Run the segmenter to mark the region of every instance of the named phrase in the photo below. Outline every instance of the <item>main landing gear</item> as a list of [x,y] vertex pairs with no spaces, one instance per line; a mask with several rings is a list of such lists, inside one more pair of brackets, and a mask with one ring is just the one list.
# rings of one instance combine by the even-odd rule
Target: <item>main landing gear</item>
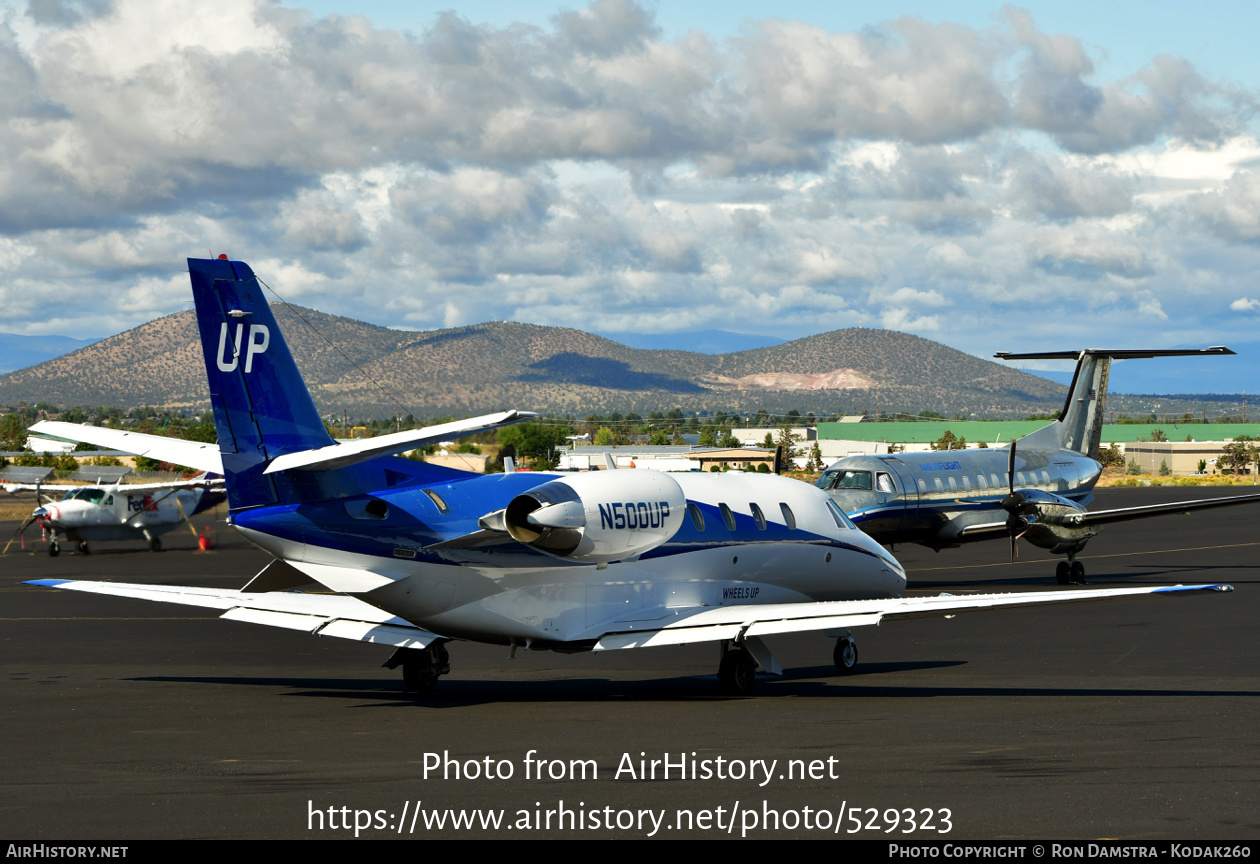
[[734,696],[750,696],[754,688],[757,664],[747,650],[740,646],[723,652],[718,672],[719,689],[723,695]]
[[392,669],[402,666],[404,686],[407,692],[423,695],[432,692],[440,676],[450,672],[449,654],[443,642],[436,642],[424,649],[398,648],[383,666]]
[[837,640],[833,653],[833,661],[838,671],[842,674],[852,674],[855,670],[858,660],[858,652],[855,642],[851,636],[844,636]]
[[1068,560],[1059,562],[1056,568],[1056,578],[1058,583],[1062,585],[1075,584],[1085,584],[1085,570],[1083,564],[1075,559],[1075,555],[1069,553]]
[[[724,643],[718,673],[719,690],[725,696],[749,696],[753,693],[758,667],[771,674],[781,674],[782,670],[761,640],[751,636],[742,644]],[[833,651],[833,661],[840,674],[851,674],[855,671],[858,660],[858,652],[854,638],[846,633],[838,639]]]

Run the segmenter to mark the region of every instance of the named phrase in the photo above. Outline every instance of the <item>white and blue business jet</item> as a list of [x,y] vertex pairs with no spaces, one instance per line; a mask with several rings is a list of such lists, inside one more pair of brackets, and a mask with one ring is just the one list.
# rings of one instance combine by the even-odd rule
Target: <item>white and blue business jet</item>
[[[723,646],[718,678],[723,693],[749,694],[757,672],[782,673],[764,638],[783,633],[819,630],[836,640],[833,657],[840,672],[852,671],[858,657],[850,629],[891,619],[1162,592],[1230,589],[1225,585],[904,598],[905,571],[889,552],[856,528],[822,490],[778,476],[747,474],[667,474],[644,469],[558,474],[519,472],[485,476],[407,460],[397,453],[535,416],[514,411],[348,443],[335,443],[327,433],[250,267],[226,258],[188,261],[219,443],[218,453],[188,442],[60,423],[37,423],[37,430],[212,470],[225,476],[232,525],[276,560],[238,591],[81,581],[39,580],[38,585],[222,609],[222,617],[393,647],[387,667],[401,667],[407,689],[426,693],[449,668],[448,642],[470,640],[538,650],[581,652],[712,642]],[[312,583],[329,594],[291,590]]]

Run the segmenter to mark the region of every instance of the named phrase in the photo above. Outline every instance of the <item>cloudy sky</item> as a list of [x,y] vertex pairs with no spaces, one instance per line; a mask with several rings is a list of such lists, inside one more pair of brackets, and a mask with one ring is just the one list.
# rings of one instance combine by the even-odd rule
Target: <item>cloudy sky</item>
[[1252,342],[1260,314],[1260,144],[1257,140],[1260,71],[1252,44],[1260,16],[1254,5],[1216,4],[1189,12],[1185,4],[799,3],[520,3],[462,2],[458,14],[433,3],[225,0],[212,4],[119,0],[0,2],[0,331],[104,337],[189,305],[184,258],[225,252],[247,262],[288,300],[390,326],[421,329],[506,319],[606,331],[672,332],[714,328],[787,339],[858,324],[909,331],[985,357],[996,350]]

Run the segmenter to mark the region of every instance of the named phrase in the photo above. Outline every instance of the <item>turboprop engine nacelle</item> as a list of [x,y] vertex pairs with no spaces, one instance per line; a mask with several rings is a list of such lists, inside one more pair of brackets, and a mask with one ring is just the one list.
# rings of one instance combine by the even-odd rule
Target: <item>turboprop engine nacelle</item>
[[651,470],[611,470],[575,475],[571,478],[550,481],[515,497],[503,512],[505,527],[513,538],[542,552],[569,560],[602,563],[633,557],[661,545],[676,533],[683,522],[686,498],[678,483],[665,473]]

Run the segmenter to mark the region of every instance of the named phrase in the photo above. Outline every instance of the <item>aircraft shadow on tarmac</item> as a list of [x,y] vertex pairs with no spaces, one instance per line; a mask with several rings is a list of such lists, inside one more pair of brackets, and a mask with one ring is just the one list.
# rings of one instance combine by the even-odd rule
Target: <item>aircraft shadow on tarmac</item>
[[[1094,586],[1108,585],[1113,587],[1140,586],[1146,579],[1150,584],[1171,579],[1177,582],[1215,582],[1209,574],[1215,571],[1239,572],[1260,570],[1260,564],[1244,565],[1235,564],[1219,565],[1197,563],[1193,565],[1167,566],[1131,564],[1120,570],[1091,573],[1083,584]],[[907,587],[912,590],[970,589],[987,588],[1025,588],[1058,584],[1053,575],[1022,577],[997,577],[988,579],[944,580],[929,581],[915,578],[911,571]],[[1255,580],[1237,578],[1231,574],[1226,580],[1231,584],[1249,584]],[[1186,574],[1183,578],[1175,574]]]
[[[155,676],[127,679],[139,682],[219,684],[293,688],[278,695],[353,700],[362,708],[364,700],[372,700],[374,707],[456,708],[482,704],[523,703],[634,701],[724,701],[733,697],[721,696],[712,676],[682,676],[631,681],[589,677],[542,680],[443,680],[441,688],[422,698],[407,694],[393,681],[377,679],[181,676]],[[903,685],[877,683],[876,675],[964,666],[966,661],[912,662],[870,663],[861,672],[837,679],[831,666],[805,667],[787,671],[781,678],[759,676],[757,684],[760,698],[797,696],[851,699],[877,698],[1022,697],[1193,697],[1260,697],[1260,691],[1094,687]]]

